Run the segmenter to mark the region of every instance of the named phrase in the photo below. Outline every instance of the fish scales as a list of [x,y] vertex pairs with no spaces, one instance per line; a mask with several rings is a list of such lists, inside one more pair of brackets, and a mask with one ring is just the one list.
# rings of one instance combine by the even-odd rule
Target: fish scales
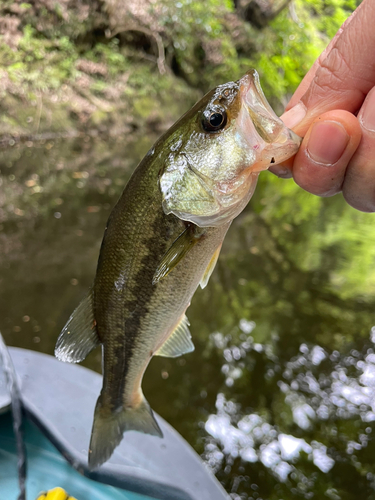
[[173,215],[166,215],[162,208],[162,195],[158,187],[158,171],[152,170],[152,159],[147,157],[130,182],[112,213],[104,237],[93,290],[94,302],[94,314],[97,324],[98,335],[103,345],[103,386],[96,413],[106,416],[124,408],[133,408],[142,402],[143,396],[140,386],[140,379],[152,356],[163,343],[189,305],[192,290],[196,289],[213,253],[221,243],[230,224],[214,228],[207,228],[204,235],[186,256],[184,266],[179,266],[163,280],[153,285],[153,275],[164,255],[188,224]]
[[109,218],[102,243],[93,287],[69,319],[57,340],[55,355],[63,361],[79,362],[96,346],[103,345],[103,386],[96,405],[89,451],[89,467],[95,468],[107,460],[120,442],[125,431],[134,430],[158,436],[163,435],[141,390],[142,377],[153,355],[175,357],[194,350],[185,312],[198,285],[205,286],[215,266],[224,237],[232,221],[244,208],[254,192],[259,172],[296,154],[301,140],[282,123],[272,110],[264,97],[255,71],[251,70],[238,81],[220,85],[205,96],[159,139],[136,169]]
[[[192,289],[198,287],[200,276],[207,266],[212,254],[223,239],[228,225],[207,230],[207,237],[202,238],[186,257],[185,266],[177,267],[174,272],[155,285],[152,284],[153,275],[164,254],[186,227],[186,223],[172,215],[166,216],[163,211],[160,190],[154,188],[157,184],[157,178],[154,171],[148,176],[150,161],[148,157],[144,165],[140,166],[138,173],[128,185],[112,214],[104,236],[94,286],[94,308],[99,337],[104,346],[104,376],[102,393],[114,409],[129,403],[130,398],[125,388],[128,384],[133,388],[134,384],[128,378],[132,356],[136,365],[145,365],[162,342],[165,335],[176,323],[177,319],[183,314],[189,303]],[[137,181],[138,174],[145,190],[135,190],[133,186]],[[190,272],[189,264],[194,264],[195,273]],[[121,282],[122,286],[115,287],[112,284]],[[147,197],[141,194],[148,192]]]

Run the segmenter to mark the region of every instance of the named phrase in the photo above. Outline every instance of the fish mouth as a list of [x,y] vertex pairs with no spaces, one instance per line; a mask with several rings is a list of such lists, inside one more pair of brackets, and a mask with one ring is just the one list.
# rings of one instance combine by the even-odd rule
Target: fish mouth
[[[282,162],[295,155],[299,149],[302,139],[294,132],[287,127],[272,109],[267,100],[260,85],[259,76],[255,69],[250,69],[238,82],[240,89],[240,99],[251,119],[252,125],[260,140],[256,148],[262,151],[262,159],[254,163],[251,167],[251,172],[259,172],[268,168],[273,164]],[[251,132],[247,130],[247,135]]]

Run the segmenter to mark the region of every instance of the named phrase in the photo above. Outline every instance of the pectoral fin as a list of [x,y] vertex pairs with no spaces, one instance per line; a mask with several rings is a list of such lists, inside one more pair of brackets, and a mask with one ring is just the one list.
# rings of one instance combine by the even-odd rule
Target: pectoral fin
[[174,269],[174,268],[183,258],[189,251],[199,240],[205,232],[204,229],[198,228],[197,226],[190,224],[187,227],[175,241],[163,257],[155,272],[153,279],[153,286],[157,283]]
[[58,338],[55,349],[55,356],[61,361],[75,363],[82,361],[100,342],[95,325],[93,306],[92,290],[81,302],[71,315],[68,321],[62,330]]
[[191,340],[191,336],[190,332],[188,328],[189,323],[187,318],[184,314],[181,319],[172,333],[169,337],[155,354],[155,355],[174,358],[187,353],[194,351],[194,345]]
[[200,282],[201,289],[205,288],[208,282],[215,267],[220,253],[221,248],[221,244],[214,253],[210,261]]

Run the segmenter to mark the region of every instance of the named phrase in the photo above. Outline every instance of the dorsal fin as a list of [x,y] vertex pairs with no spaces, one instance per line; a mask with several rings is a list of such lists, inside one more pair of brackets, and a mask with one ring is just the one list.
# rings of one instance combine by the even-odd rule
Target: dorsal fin
[[58,338],[55,349],[55,355],[60,361],[77,363],[83,360],[100,342],[96,329],[93,308],[93,300],[92,291],[90,290],[87,296],[81,302],[72,314],[61,332]]
[[155,272],[152,283],[155,285],[157,283],[174,269],[174,268],[183,258],[188,252],[198,241],[201,238],[205,231],[190,223],[186,228],[173,243],[169,249],[164,255]]
[[159,349],[155,354],[155,355],[174,358],[187,353],[194,351],[194,345],[191,340],[191,336],[190,332],[188,328],[189,323],[187,318],[184,313],[181,319],[170,336]]
[[200,282],[201,289],[205,288],[208,282],[215,267],[220,253],[221,247],[221,243],[220,245],[214,253],[208,265],[202,278]]

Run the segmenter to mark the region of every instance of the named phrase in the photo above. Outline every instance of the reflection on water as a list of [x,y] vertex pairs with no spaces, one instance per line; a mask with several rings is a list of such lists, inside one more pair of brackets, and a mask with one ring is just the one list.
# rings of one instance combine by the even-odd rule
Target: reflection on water
[[[338,439],[345,444],[345,455],[353,457],[370,444],[373,427],[365,424],[375,421],[375,356],[374,352],[375,332],[373,327],[371,334],[371,346],[361,352],[352,349],[349,355],[341,356],[337,351],[333,351],[330,356],[319,346],[308,347],[305,343],[300,345],[300,353],[284,364],[283,380],[278,381],[278,393],[273,397],[282,398],[290,410],[293,422],[296,426],[295,435],[282,432],[279,425],[272,425],[267,418],[256,412],[246,414],[239,405],[227,399],[223,393],[218,394],[216,402],[216,413],[210,415],[205,424],[205,428],[211,438],[206,441],[204,457],[215,472],[222,470],[224,463],[232,463],[239,458],[244,462],[252,463],[259,462],[271,471],[277,480],[286,483],[293,475],[302,480],[301,470],[297,467],[303,455],[323,473],[328,473],[335,465],[335,452],[317,439],[317,427],[323,422],[344,422],[353,419],[357,429],[354,435],[341,434]],[[218,348],[222,349],[225,360],[230,362],[230,370],[227,363],[223,364],[222,369],[225,374],[236,373],[236,379],[241,376],[243,365],[239,359],[245,358],[252,349],[265,353],[272,363],[272,350],[270,346],[255,343],[251,335],[238,346],[228,346],[222,335],[216,333],[211,336]],[[338,430],[335,426],[330,426],[329,432],[336,439]],[[233,376],[226,379],[226,384],[233,385]],[[369,472],[365,477],[373,482],[373,473]],[[312,499],[313,487],[306,496]],[[324,360],[326,364],[323,370],[320,365]],[[348,373],[348,367],[352,368],[350,377]]]
[[[144,392],[152,407],[172,424],[201,454],[234,499],[375,499],[374,431],[375,413],[375,227],[372,214],[361,214],[345,206],[340,196],[324,200],[308,195],[288,181],[279,180],[265,172],[250,205],[234,223],[225,242],[218,265],[207,288],[197,292],[188,313],[196,351],[177,359],[154,358],[144,379]],[[135,136],[104,141],[87,138],[15,146],[0,152],[0,328],[9,344],[52,353],[57,334],[92,282],[104,227],[110,211],[136,164],[150,146],[153,138]],[[83,364],[100,371],[100,351],[94,351]]]

